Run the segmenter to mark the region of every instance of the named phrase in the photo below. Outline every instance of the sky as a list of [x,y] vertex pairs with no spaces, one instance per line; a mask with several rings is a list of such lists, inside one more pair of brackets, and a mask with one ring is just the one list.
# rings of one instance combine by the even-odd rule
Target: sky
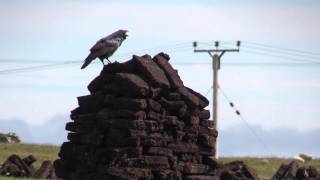
[[[80,70],[82,60],[88,55],[90,47],[99,39],[119,29],[129,29],[129,36],[111,59],[121,62],[128,60],[135,54],[140,55],[149,54],[154,55],[163,50],[171,56],[170,61],[178,71],[182,79],[186,85],[212,99],[210,88],[212,83],[211,60],[209,54],[193,53],[192,42],[199,41],[199,48],[213,48],[214,41],[221,41],[221,48],[236,48],[235,41],[241,40],[240,53],[226,53],[222,59],[222,64],[219,74],[219,84],[221,88],[251,126],[257,126],[267,131],[279,128],[288,128],[298,132],[310,132],[320,128],[320,64],[320,25],[318,21],[320,17],[320,1],[256,1],[252,0],[234,1],[197,1],[193,0],[183,1],[133,1],[123,0],[119,1],[81,0],[15,1],[0,1],[0,21],[2,25],[0,29],[0,123],[20,119],[32,126],[42,125],[58,115],[66,115],[78,105],[75,97],[88,94],[86,87],[102,68],[100,63],[92,64],[84,70]],[[244,123],[228,105],[228,100],[219,92],[218,107],[219,129],[226,130],[236,125]],[[54,67],[10,71],[14,69],[33,67],[57,63]],[[76,63],[64,64],[60,63],[75,61]]]

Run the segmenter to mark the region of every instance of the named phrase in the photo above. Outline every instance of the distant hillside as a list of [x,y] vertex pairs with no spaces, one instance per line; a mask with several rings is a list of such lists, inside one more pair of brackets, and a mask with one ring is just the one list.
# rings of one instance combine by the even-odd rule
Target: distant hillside
[[67,131],[65,131],[65,125],[69,120],[69,115],[56,115],[45,123],[41,125],[31,125],[20,119],[0,120],[1,125],[0,128],[0,132],[15,132],[21,139],[24,143],[48,144],[56,145],[60,145],[65,141],[67,140]]
[[251,129],[259,136],[260,140],[256,137],[246,125],[235,125],[235,126],[225,129],[218,131],[220,132],[219,136],[220,150],[221,154],[225,156],[260,156],[269,155],[280,157],[291,157],[298,154],[303,153],[311,154],[315,156],[320,157],[319,145],[320,143],[320,129],[316,129],[309,131],[303,132],[299,132],[293,129],[284,128],[280,128],[269,130],[265,130],[258,126],[251,125]]

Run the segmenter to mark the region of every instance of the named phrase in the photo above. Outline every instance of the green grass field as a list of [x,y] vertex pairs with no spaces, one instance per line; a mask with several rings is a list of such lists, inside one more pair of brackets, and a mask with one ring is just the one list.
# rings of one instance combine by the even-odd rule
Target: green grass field
[[16,178],[6,177],[0,176],[0,180],[34,180],[36,179],[28,178]]
[[[47,160],[53,161],[58,158],[59,146],[44,145],[24,144],[0,144],[0,163],[3,163],[8,156],[12,154],[17,154],[23,158],[31,154],[35,156],[37,160],[34,164],[35,168],[39,167],[42,161]],[[280,166],[281,164],[290,162],[290,159],[281,158],[247,157],[221,157],[221,159],[224,163],[238,160],[242,160],[249,166],[255,169],[261,179],[270,179],[272,176]],[[304,166],[313,166],[320,170],[320,159],[316,159],[304,164]],[[33,180],[26,178],[14,178],[0,177],[0,180]]]
[[49,160],[54,161],[58,156],[59,148],[58,146],[46,145],[24,144],[6,144],[0,143],[0,163],[2,164],[10,155],[15,154],[19,155],[22,158],[26,157],[31,154],[34,155],[37,160],[37,161],[33,164],[35,168],[41,167],[40,166],[43,160]]

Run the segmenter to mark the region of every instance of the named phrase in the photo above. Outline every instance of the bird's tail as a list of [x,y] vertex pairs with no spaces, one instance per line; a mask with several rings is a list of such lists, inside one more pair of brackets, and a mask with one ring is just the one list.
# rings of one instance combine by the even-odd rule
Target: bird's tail
[[82,69],[83,69],[89,65],[96,57],[94,57],[94,56],[91,52],[85,60],[84,59],[84,63],[81,68]]

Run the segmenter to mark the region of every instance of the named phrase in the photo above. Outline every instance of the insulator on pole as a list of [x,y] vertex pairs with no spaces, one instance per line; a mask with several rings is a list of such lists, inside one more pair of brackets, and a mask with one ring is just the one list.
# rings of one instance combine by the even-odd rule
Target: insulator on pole
[[193,43],[193,47],[196,48],[197,46],[197,42],[195,40]]
[[236,44],[239,48],[241,44],[241,41],[237,41],[237,44]]
[[219,41],[215,41],[215,47],[217,48],[219,45]]
[[236,114],[239,115],[240,115],[240,113],[237,109],[236,111]]

